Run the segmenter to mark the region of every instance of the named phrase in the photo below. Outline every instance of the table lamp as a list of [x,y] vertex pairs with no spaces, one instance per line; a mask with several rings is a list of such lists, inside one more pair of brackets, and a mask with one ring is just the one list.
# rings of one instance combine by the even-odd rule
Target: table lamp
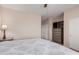
[[3,40],[6,39],[6,33],[7,25],[2,25],[3,35]]

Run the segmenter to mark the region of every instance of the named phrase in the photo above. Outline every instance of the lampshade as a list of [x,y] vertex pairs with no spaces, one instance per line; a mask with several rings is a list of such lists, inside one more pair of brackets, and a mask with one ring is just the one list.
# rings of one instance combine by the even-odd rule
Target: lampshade
[[2,29],[7,29],[7,25],[2,25]]

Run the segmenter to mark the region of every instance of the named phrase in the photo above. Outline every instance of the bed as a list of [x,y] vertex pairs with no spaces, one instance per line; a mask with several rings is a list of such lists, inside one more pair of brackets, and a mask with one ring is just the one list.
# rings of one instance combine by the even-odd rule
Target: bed
[[0,55],[78,55],[79,53],[74,51],[70,49],[65,47],[53,42],[47,41],[49,40],[39,39],[24,39],[20,40],[16,40],[10,41],[0,42]]

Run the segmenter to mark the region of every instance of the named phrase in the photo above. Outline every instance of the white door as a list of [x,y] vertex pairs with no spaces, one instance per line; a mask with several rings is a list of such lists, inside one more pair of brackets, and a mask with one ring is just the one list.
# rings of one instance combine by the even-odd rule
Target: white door
[[77,19],[71,19],[69,22],[69,42],[70,48],[74,49],[79,51],[79,18],[75,18]]
[[43,39],[48,39],[48,20],[44,20],[46,21],[43,21],[41,26],[42,36]]

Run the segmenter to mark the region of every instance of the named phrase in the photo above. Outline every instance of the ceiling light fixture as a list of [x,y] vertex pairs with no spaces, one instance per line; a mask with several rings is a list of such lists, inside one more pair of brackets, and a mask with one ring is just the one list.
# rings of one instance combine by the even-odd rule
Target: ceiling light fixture
[[48,4],[44,4],[44,8],[46,8]]

